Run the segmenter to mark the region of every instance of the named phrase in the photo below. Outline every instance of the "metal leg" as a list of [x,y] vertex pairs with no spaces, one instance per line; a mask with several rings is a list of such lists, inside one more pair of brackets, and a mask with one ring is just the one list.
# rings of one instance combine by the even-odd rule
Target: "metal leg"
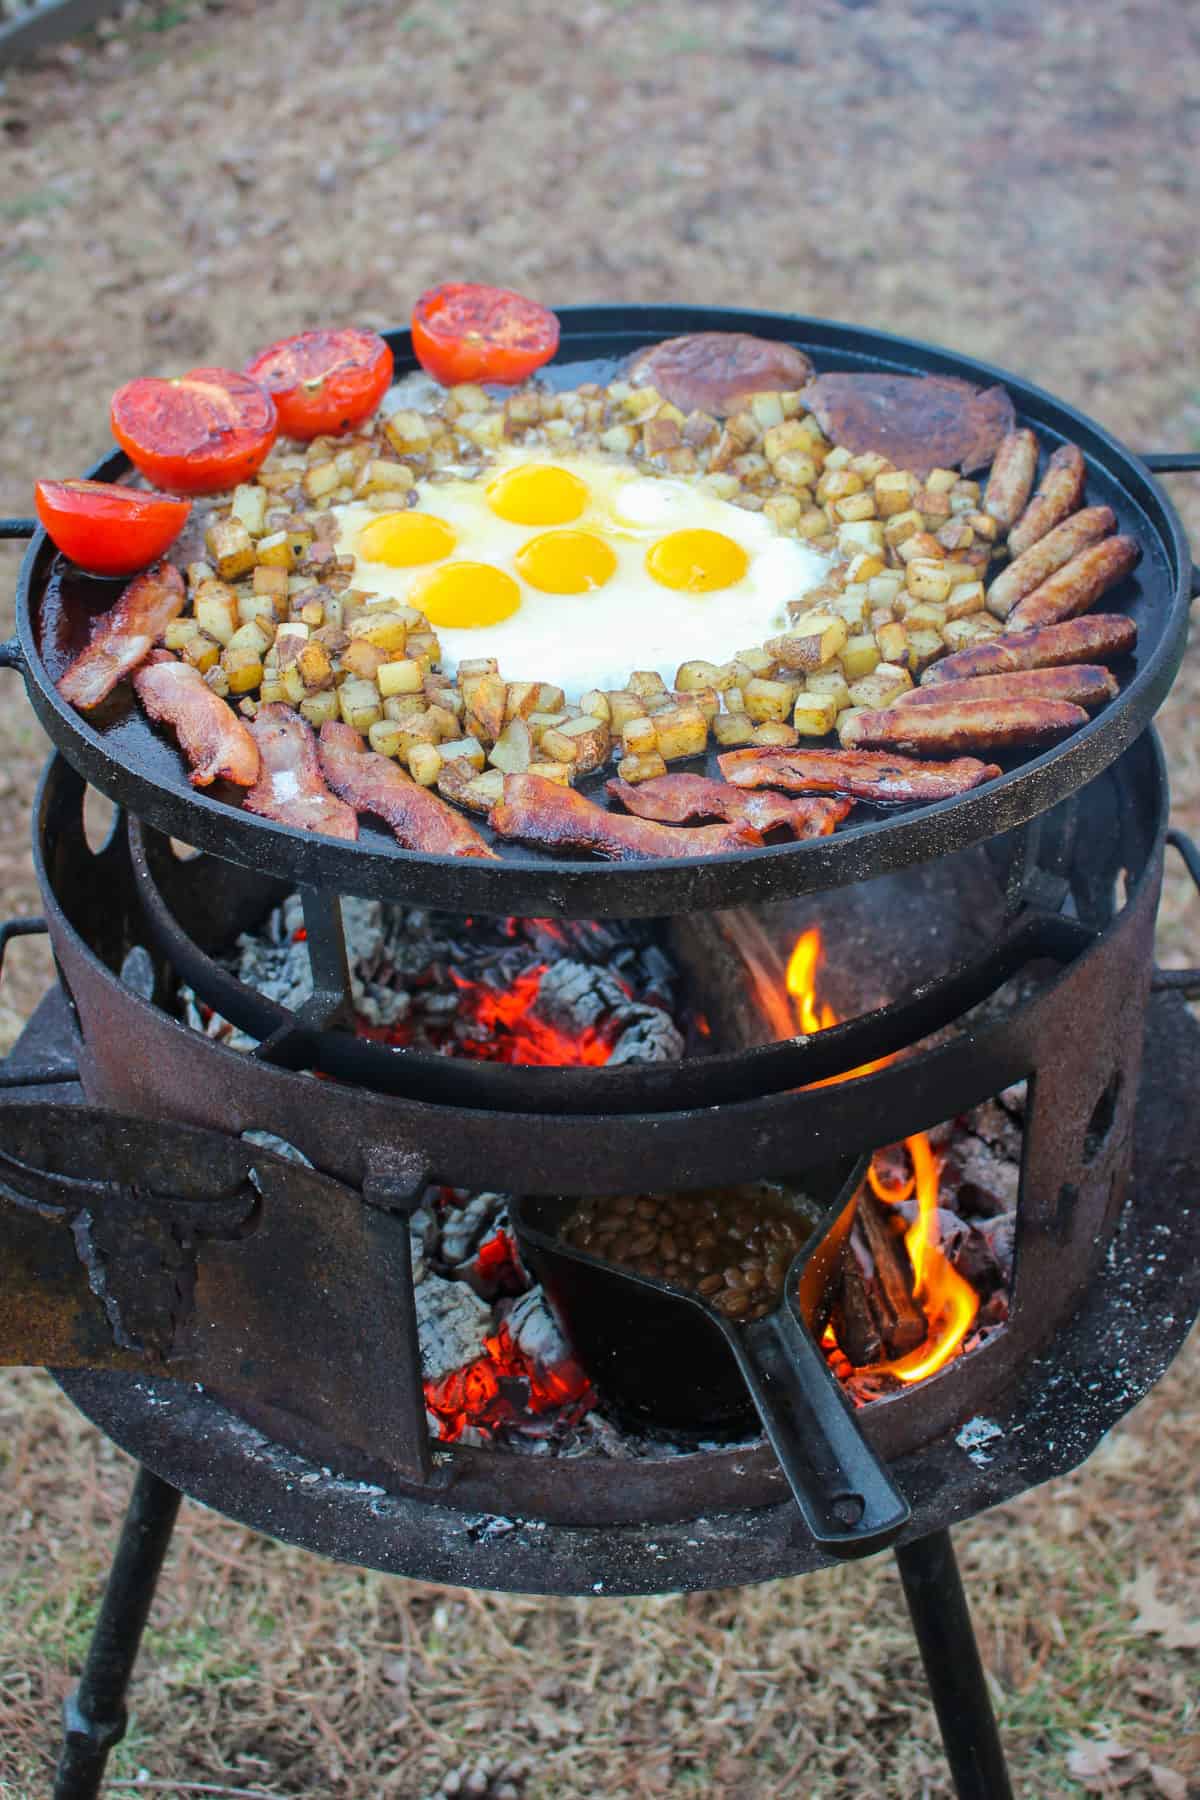
[[896,1548],[895,1554],[958,1800],[1012,1800],[1012,1788],[949,1532],[944,1530]]
[[163,1561],[169,1544],[182,1495],[143,1466],[138,1472],[78,1689],[64,1704],[65,1738],[56,1773],[53,1800],[96,1800],[110,1751],[126,1732],[125,1696]]

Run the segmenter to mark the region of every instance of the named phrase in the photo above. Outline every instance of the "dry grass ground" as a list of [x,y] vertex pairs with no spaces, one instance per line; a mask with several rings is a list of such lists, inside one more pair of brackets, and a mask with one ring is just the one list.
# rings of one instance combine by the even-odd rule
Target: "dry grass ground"
[[[308,323],[400,320],[417,289],[449,274],[505,281],[551,300],[705,298],[852,318],[943,341],[1041,379],[1144,448],[1200,446],[1196,233],[1200,204],[1199,19],[1193,7],[1055,0],[1005,4],[654,4],[306,4],[241,0],[220,10],[142,8],[110,34],[8,81],[0,100],[0,512],[26,511],[31,473],[76,471],[102,448],[107,395],[127,375],[227,360]],[[318,1563],[188,1506],[145,1650],[130,1737],[113,1761],[113,1791],[224,1792],[418,1800],[460,1762],[533,1755],[527,1800],[644,1795],[937,1797],[949,1792],[896,1581],[886,1561],[794,1584],[642,1602],[513,1601],[435,1589]],[[1115,1793],[1180,1800],[1199,1792],[1196,1346],[1084,1469],[960,1531],[959,1544],[1021,1796]],[[0,1797],[27,1800],[46,1793],[58,1702],[78,1661],[131,1472],[37,1373],[0,1379]],[[45,744],[12,683],[0,699],[0,909],[34,909],[25,817]],[[1199,662],[1193,652],[1163,717],[1180,824],[1200,828]],[[12,1037],[45,977],[24,945],[0,1006],[0,1043]],[[1198,910],[1173,882],[1164,907],[1163,957],[1195,961]],[[1174,484],[1194,537],[1200,536],[1200,489]]]

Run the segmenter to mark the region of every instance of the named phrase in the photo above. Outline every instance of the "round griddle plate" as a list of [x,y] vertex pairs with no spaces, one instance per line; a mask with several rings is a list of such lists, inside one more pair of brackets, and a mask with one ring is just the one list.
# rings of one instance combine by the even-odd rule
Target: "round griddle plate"
[[[1094,422],[1046,393],[986,364],[887,334],[805,317],[714,309],[655,306],[564,308],[559,358],[543,372],[556,387],[609,379],[631,351],[665,337],[698,330],[741,329],[794,343],[810,354],[820,372],[845,369],[957,375],[985,387],[1001,381],[1013,398],[1020,420],[1036,429],[1045,455],[1066,439],[1079,443],[1088,458],[1088,501],[1108,504],[1143,549],[1138,569],[1104,603],[1135,618],[1140,632],[1136,651],[1115,668],[1122,687],[1119,697],[1061,745],[1025,759],[1010,756],[1001,778],[954,799],[905,810],[856,807],[849,823],[827,839],[777,844],[724,856],[616,864],[549,856],[528,847],[496,841],[501,860],[458,859],[401,850],[385,828],[362,820],[358,843],[348,844],[291,829],[244,812],[236,790],[194,791],[173,739],[149,725],[126,683],[89,719],[61,701],[53,684],[85,638],[89,619],[112,604],[120,585],[83,576],[58,556],[43,532],[36,533],[21,569],[17,608],[19,641],[32,703],[49,735],[89,783],[157,828],[202,849],[308,886],[459,911],[523,916],[636,917],[751,904],[839,886],[963,849],[1041,814],[1108,766],[1140,734],[1171,686],[1185,643],[1191,576],[1190,554],[1177,514],[1144,464]],[[415,367],[408,332],[389,333],[399,376]],[[112,480],[128,472],[125,457],[115,452],[89,472]],[[582,780],[580,791],[602,802],[607,769]],[[713,752],[671,767],[719,773]]]

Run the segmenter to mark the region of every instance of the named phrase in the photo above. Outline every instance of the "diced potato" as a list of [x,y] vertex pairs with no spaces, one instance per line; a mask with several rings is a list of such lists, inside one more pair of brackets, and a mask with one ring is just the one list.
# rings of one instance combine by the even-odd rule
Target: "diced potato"
[[838,716],[836,722],[836,729],[840,740],[845,744],[845,728],[849,721],[862,712],[870,709],[860,706],[852,706],[843,710]]
[[799,733],[793,725],[781,721],[769,720],[753,726],[749,742],[754,746],[767,747],[794,747],[799,740]]
[[241,625],[253,622],[258,623],[266,635],[268,644],[272,641],[279,621],[273,601],[270,597],[242,591],[238,593],[236,602],[238,619]]
[[956,651],[969,645],[1000,634],[1005,627],[988,613],[984,611],[947,621],[943,631],[943,640],[951,651]]
[[721,695],[713,688],[701,688],[692,690],[682,690],[674,694],[673,699],[676,704],[687,702],[695,706],[704,714],[705,718],[711,721],[721,710]]
[[262,681],[264,672],[260,653],[250,645],[237,646],[232,643],[222,651],[220,660],[228,681],[228,691],[236,696],[258,688]]
[[[314,730],[319,731],[321,725],[340,716],[340,711],[338,691],[332,687],[307,695],[299,702],[298,710]],[[261,694],[265,701],[267,697],[265,683]]]
[[205,532],[205,544],[218,576],[223,580],[233,580],[252,569],[255,562],[255,547],[247,528],[239,518],[229,517],[214,521]]
[[504,772],[498,769],[490,769],[476,776],[464,786],[459,796],[459,803],[478,813],[485,814],[503,797]]
[[221,644],[208,633],[200,631],[182,645],[182,659],[205,675],[218,661],[221,654]]
[[468,756],[450,758],[443,757],[435,778],[437,790],[444,798],[456,804],[463,804],[463,798],[467,787],[482,772]]
[[830,530],[828,519],[820,508],[810,508],[803,512],[794,527],[797,537],[809,541],[825,538]]
[[640,754],[658,749],[655,725],[652,718],[644,714],[625,721],[621,727],[620,734],[624,750],[628,753]]
[[572,739],[564,735],[561,728],[553,728],[545,731],[541,736],[538,747],[540,756],[545,757],[574,766],[577,762],[578,747]]
[[625,755],[617,765],[617,773],[624,781],[635,784],[667,774],[667,765],[662,756],[656,751]]
[[296,659],[296,665],[307,691],[311,693],[332,685],[334,677],[333,665],[329,653],[323,644],[310,639],[301,649]]
[[[586,715],[569,719],[561,726],[548,731],[541,740],[540,750],[555,760],[574,762],[581,774],[599,768],[607,758],[611,745],[611,733],[607,721]],[[564,754],[559,745],[550,743],[552,738],[573,747],[573,754]]]
[[286,573],[292,569],[295,561],[292,534],[281,530],[260,538],[254,548],[258,566],[269,569],[278,569]]
[[918,511],[907,509],[890,517],[885,525],[884,534],[885,542],[897,551],[907,539],[923,530],[923,519]]
[[920,560],[938,562],[944,560],[944,553],[936,538],[925,529],[910,534],[896,549],[896,554],[903,563],[907,564],[914,560]]
[[614,734],[621,734],[626,723],[630,720],[642,717],[645,711],[642,697],[628,689],[608,690],[606,697],[608,701],[610,726]]
[[387,661],[387,653],[362,639],[356,638],[349,643],[339,659],[340,671],[350,676],[369,681],[376,687],[379,668]]
[[[844,592],[831,598],[823,609],[846,622],[849,633],[860,629],[867,617],[870,601],[870,582],[854,584],[846,588]],[[796,616],[805,616],[801,610]]]
[[[259,688],[259,698],[262,704],[275,703],[290,703],[287,689],[283,682],[275,679],[269,670],[264,670],[264,676]],[[337,710],[335,702],[335,715]]]
[[745,710],[756,724],[770,719],[785,720],[794,705],[798,690],[797,682],[770,680],[756,677],[748,681],[743,688]]
[[801,736],[824,736],[833,729],[839,709],[837,694],[823,694],[806,691],[798,696],[793,710],[792,724]]
[[228,698],[230,691],[228,674],[223,665],[219,661],[204,672],[204,680],[209,689],[221,698]]
[[849,692],[853,705],[860,708],[885,708],[901,693],[911,688],[913,684],[907,668],[880,662],[872,673],[851,684]]
[[739,683],[743,683],[745,679],[751,676],[769,676],[774,658],[761,646],[752,646],[737,652],[733,662],[742,666],[737,671]]
[[215,578],[215,572],[211,565],[206,562],[197,560],[188,565],[186,571],[186,581],[189,590],[193,590],[201,586],[205,582]]
[[459,684],[463,695],[467,728],[470,733],[494,743],[503,730],[505,719],[507,687],[497,672],[463,677],[460,670]]
[[937,530],[936,534],[939,544],[952,555],[972,547],[976,535],[974,529],[965,517],[957,516],[950,519]]
[[560,785],[571,786],[573,771],[572,765],[550,761],[536,761],[531,763],[527,773],[555,782]]
[[836,502],[865,491],[863,478],[845,466],[834,464],[834,455],[826,459],[824,470],[816,486],[816,497],[819,502]]
[[400,695],[413,695],[422,693],[423,677],[421,665],[414,660],[405,658],[384,662],[377,671],[376,679],[381,695],[385,698]]
[[906,582],[907,591],[916,599],[940,602],[947,601],[953,584],[945,565],[920,558],[915,558],[907,563]]
[[410,657],[418,661],[425,670],[430,669],[440,658],[440,644],[435,632],[415,632],[410,630],[405,647]]
[[846,620],[827,612],[812,612],[797,618],[784,636],[769,640],[766,647],[772,657],[786,668],[804,671],[819,669],[839,654],[850,636]]
[[383,716],[379,693],[373,682],[351,676],[337,690],[340,712],[344,722],[360,732],[365,732]]
[[989,544],[995,543],[999,536],[1000,529],[999,523],[988,514],[980,511],[972,510],[963,515],[975,534],[975,538]]
[[[389,696],[383,699],[383,713],[384,717],[398,721],[419,717],[425,719],[427,714],[431,709],[427,707],[424,697],[419,694]],[[425,740],[433,742],[437,736],[435,721],[428,721],[425,731]]]
[[536,702],[537,698],[538,684],[530,681],[506,683],[505,716],[507,720],[520,717],[526,717],[529,713],[538,710]]
[[546,731],[556,729],[566,722],[570,716],[564,710],[550,713],[535,712],[528,715],[527,721],[536,747]]
[[879,649],[872,633],[861,633],[849,638],[838,656],[847,682],[852,684],[873,672],[881,659]]
[[913,675],[917,675],[947,652],[940,628],[922,626],[908,629],[908,665]]
[[405,649],[408,633],[408,624],[395,613],[377,611],[373,609],[354,618],[349,628],[352,639],[360,638],[391,655]]
[[630,691],[644,699],[656,695],[666,694],[668,690],[662,677],[655,671],[633,671],[627,684]]
[[610,719],[610,707],[607,695],[602,690],[589,690],[580,696],[580,706],[583,714],[596,719],[602,719],[607,723]]
[[882,556],[873,551],[858,551],[852,553],[850,562],[845,575],[846,587],[867,584],[872,580],[882,575],[893,579],[896,572],[888,570]]
[[907,666],[908,641],[906,628],[903,623],[892,621],[878,628],[875,634],[883,662]]
[[460,738],[463,733],[463,725],[458,715],[450,709],[435,703],[428,706],[426,716],[434,730],[434,741],[447,742]]
[[497,674],[499,670],[498,660],[493,657],[484,658],[466,659],[459,664],[456,677],[461,681],[468,679]]
[[402,496],[413,487],[415,479],[412,470],[406,464],[382,459],[370,459],[363,464],[355,483],[355,496],[383,495],[395,499],[398,504],[402,504]]
[[863,452],[853,455],[847,466],[871,483],[880,475],[890,471],[891,466],[887,457],[878,452]]
[[973,562],[964,559],[960,560],[946,560],[940,565],[949,579],[952,588],[972,583],[979,579],[978,570]]
[[302,479],[303,491],[309,500],[316,501],[328,495],[341,484],[341,477],[335,461],[331,459],[311,465],[306,471]]
[[983,611],[985,604],[985,593],[982,581],[977,580],[954,586],[946,604],[946,619],[950,620],[969,616]]
[[[668,761],[702,753],[706,747],[708,735],[708,722],[698,708],[685,702],[668,708],[656,714],[652,721],[655,738],[655,747],[663,758]],[[645,747],[630,743],[627,731],[625,737],[626,747],[636,751]]]
[[810,440],[802,425],[795,419],[788,419],[767,428],[764,433],[762,443],[763,454],[773,463],[781,456],[792,450],[806,451]]
[[371,724],[367,733],[371,749],[381,755],[394,759],[400,756],[402,729],[400,724],[384,717]]
[[904,615],[905,628],[909,631],[924,629],[934,629],[940,632],[950,614],[949,603],[941,604],[924,600],[908,606]]
[[256,621],[252,620],[239,625],[226,648],[240,650],[251,649],[261,659],[268,651],[276,634],[272,623],[270,631],[265,629]]
[[[884,526],[878,519],[865,517],[841,522],[837,530],[837,546],[841,555],[851,558],[864,554],[882,558],[885,544]],[[852,579],[865,579],[865,576],[856,576]]]
[[811,489],[819,478],[819,470],[812,456],[804,450],[794,449],[785,452],[776,457],[772,465],[775,474],[780,481],[793,488]]
[[634,449],[637,442],[637,433],[631,425],[619,424],[608,429],[601,434],[599,441],[603,448],[613,453],[627,455]]
[[533,759],[534,749],[532,734],[526,721],[518,717],[508,721],[489,754],[488,760],[493,766],[507,773],[518,773],[526,771]]
[[755,725],[747,713],[740,711],[723,713],[712,722],[713,736],[722,748],[731,748],[750,744],[753,740]]
[[440,749],[428,743],[417,743],[410,746],[407,753],[407,765],[412,778],[420,785],[428,787],[433,786],[443,765],[443,759]]
[[268,496],[266,490],[256,485],[242,484],[235,489],[231,507],[231,516],[240,521],[252,539],[264,535]]
[[548,712],[557,711],[563,708],[565,696],[563,688],[544,682],[537,685],[537,702],[535,710],[542,712]]
[[205,632],[223,646],[229,642],[238,626],[237,595],[223,581],[213,580],[203,584],[197,589],[193,603],[193,613],[197,622]]
[[422,454],[428,450],[432,441],[429,427],[422,415],[414,410],[400,409],[390,415],[384,426],[385,434],[395,450],[402,455]]
[[729,713],[745,713],[744,693],[741,686],[730,686],[722,695],[725,711]]
[[[834,510],[838,519],[843,525],[874,520],[876,509],[873,495],[869,491],[850,495],[834,502]],[[839,534],[839,549],[841,546],[841,539]]]
[[832,695],[836,698],[839,710],[849,703],[847,679],[839,664],[835,664],[828,669],[812,673],[805,680],[803,691],[823,695]]
[[169,622],[164,630],[163,641],[165,648],[176,653],[182,651],[185,645],[201,633],[201,625],[193,618],[178,618]]
[[463,738],[444,743],[439,746],[444,762],[448,763],[465,760],[475,772],[481,772],[485,769],[486,757],[483,746],[473,737],[467,736]]
[[886,606],[894,604],[897,596],[905,586],[905,574],[898,570],[888,570],[872,577],[868,584],[868,596],[871,606]]

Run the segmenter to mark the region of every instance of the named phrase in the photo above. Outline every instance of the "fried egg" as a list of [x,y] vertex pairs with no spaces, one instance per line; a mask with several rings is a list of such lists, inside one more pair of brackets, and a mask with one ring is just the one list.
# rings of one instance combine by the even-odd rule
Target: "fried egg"
[[421,610],[439,634],[443,667],[451,674],[463,659],[495,656],[505,678],[550,680],[574,697],[591,688],[619,688],[634,669],[655,670],[672,686],[680,662],[699,658],[719,663],[787,627],[787,605],[824,579],[829,559],[779,532],[768,518],[729,503],[680,478],[646,476],[629,463],[596,455],[543,453],[506,448],[477,476],[450,474],[420,483],[409,509],[379,513],[358,502],[335,506],[339,553],[355,556],[354,586],[373,595],[373,605],[398,600]]

